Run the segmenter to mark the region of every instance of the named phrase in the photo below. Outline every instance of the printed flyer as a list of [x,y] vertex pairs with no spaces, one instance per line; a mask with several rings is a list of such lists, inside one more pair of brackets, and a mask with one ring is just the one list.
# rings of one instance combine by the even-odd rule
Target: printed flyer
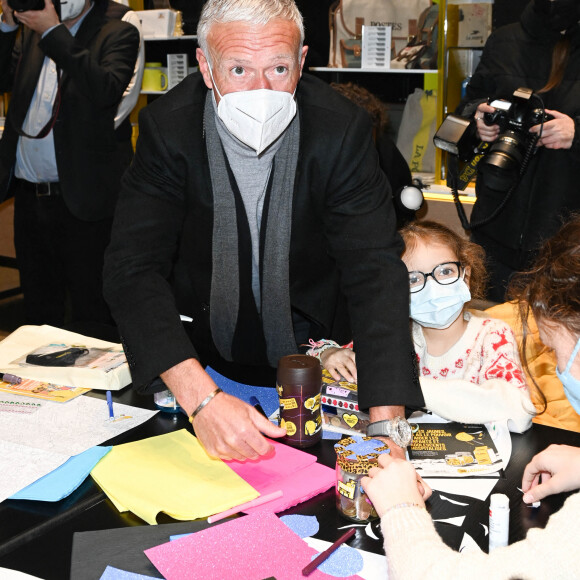
[[426,423],[416,424],[412,443],[408,450],[410,460],[421,477],[455,477],[484,476],[501,470],[504,465],[490,434],[484,425],[452,423]]
[[50,382],[31,379],[24,379],[18,384],[14,384],[3,381],[0,381],[0,392],[12,393],[17,395],[21,395],[59,402],[66,402],[91,390],[87,388],[76,387],[54,384]]

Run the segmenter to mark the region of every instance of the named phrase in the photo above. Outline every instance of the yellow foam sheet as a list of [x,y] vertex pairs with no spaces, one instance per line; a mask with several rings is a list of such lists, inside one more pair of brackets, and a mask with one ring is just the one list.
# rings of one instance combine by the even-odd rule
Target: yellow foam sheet
[[164,512],[177,520],[191,520],[209,516],[258,497],[259,493],[221,460],[209,457],[197,439],[184,429],[178,431],[115,447],[90,473],[120,511],[129,510],[150,524],[156,524],[156,517],[159,512]]

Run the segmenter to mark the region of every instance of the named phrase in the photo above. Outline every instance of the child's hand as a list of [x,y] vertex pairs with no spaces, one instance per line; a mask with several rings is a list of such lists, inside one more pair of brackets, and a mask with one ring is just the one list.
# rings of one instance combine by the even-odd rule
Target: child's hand
[[334,379],[339,381],[343,378],[350,382],[357,383],[357,371],[355,361],[355,354],[350,348],[328,348],[321,353],[320,358],[322,364],[329,372]]
[[526,466],[522,481],[522,488],[524,492],[524,502],[529,503],[540,500],[547,496],[565,491],[572,491],[580,488],[580,448],[564,445],[550,445],[547,449],[534,456],[531,462]]
[[386,454],[381,454],[378,459],[379,467],[371,468],[367,477],[363,477],[361,481],[362,487],[369,497],[377,513],[381,517],[393,506],[404,503],[415,504],[421,507],[425,505],[424,501],[431,495],[431,489],[423,483],[410,462],[400,459],[395,459]]

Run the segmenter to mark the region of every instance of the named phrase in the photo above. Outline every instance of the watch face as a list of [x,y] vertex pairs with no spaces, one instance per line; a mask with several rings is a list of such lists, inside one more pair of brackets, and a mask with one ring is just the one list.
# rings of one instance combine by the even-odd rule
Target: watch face
[[412,437],[412,432],[411,428],[409,424],[406,420],[399,420],[397,426],[397,432],[400,439],[406,445],[410,444]]

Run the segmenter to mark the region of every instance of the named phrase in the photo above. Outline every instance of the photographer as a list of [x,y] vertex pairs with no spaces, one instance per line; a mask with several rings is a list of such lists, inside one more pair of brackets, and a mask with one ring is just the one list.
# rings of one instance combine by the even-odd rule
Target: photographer
[[115,117],[119,103],[133,75],[139,48],[139,30],[132,24],[121,20],[129,8],[108,0],[67,0],[0,0],[3,12],[0,27],[0,92],[13,91],[0,146],[0,201],[10,194],[15,197],[15,244],[27,321],[31,324],[49,324],[60,327],[66,322],[107,323],[112,319],[102,295],[102,272],[104,251],[109,241],[112,218],[122,174],[132,153],[122,154],[121,147],[131,148],[130,140],[119,142],[115,135]]
[[[519,182],[498,215],[483,225],[472,230],[472,238],[486,249],[490,279],[487,298],[503,303],[507,283],[514,272],[529,267],[541,242],[553,235],[570,212],[580,209],[577,172],[580,160],[580,143],[578,127],[580,120],[580,43],[580,2],[576,0],[532,0],[523,11],[520,21],[500,28],[491,35],[485,47],[481,61],[467,88],[465,98],[458,108],[458,114],[475,119],[480,140],[492,142],[498,138],[500,127],[496,124],[489,126],[484,123],[483,114],[495,112],[487,100],[501,98],[512,101],[514,91],[520,87],[530,88],[542,99],[548,119],[542,124],[533,125],[529,131],[540,136],[536,144],[537,148]],[[504,202],[509,187],[501,187],[483,170],[480,161],[476,186],[477,199],[471,217],[472,225],[487,218]],[[530,102],[530,108],[537,108],[541,101],[534,97]]]

